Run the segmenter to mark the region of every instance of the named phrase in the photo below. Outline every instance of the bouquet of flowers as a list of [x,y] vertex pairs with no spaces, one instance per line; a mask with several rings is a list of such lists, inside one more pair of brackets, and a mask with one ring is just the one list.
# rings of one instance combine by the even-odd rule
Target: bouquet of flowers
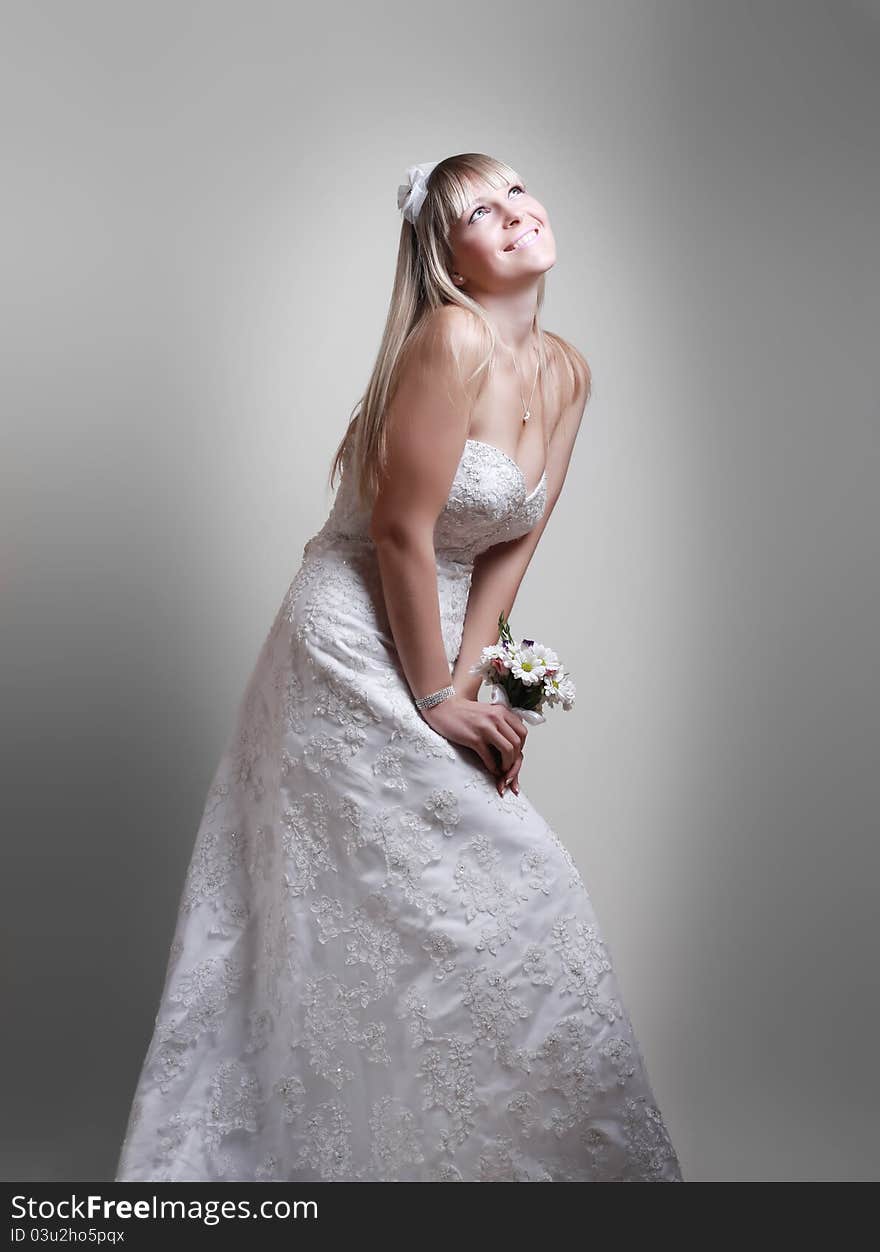
[[503,702],[531,725],[545,722],[543,707],[561,704],[565,711],[573,708],[576,692],[575,685],[554,652],[531,639],[524,639],[518,645],[513,638],[503,611],[499,617],[499,643],[482,649],[480,662],[469,669],[472,674],[482,674],[484,683],[491,684],[490,703]]

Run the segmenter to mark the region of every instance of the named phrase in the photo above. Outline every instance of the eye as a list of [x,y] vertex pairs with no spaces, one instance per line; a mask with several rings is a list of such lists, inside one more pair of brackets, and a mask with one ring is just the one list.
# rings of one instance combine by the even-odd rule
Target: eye
[[[475,215],[482,210],[486,211],[485,206],[477,206],[469,220],[469,224],[476,220],[482,220]],[[525,188],[521,185],[515,184],[510,187],[508,195],[509,194],[514,191],[518,191],[525,194]]]

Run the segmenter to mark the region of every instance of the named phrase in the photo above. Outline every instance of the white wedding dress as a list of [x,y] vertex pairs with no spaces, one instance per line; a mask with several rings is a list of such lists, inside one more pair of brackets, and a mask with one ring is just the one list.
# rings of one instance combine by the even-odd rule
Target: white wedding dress
[[[570,854],[523,793],[500,795],[478,756],[435,733],[415,709],[390,630],[367,516],[358,508],[350,473],[344,473],[326,524],[312,539],[260,652],[205,805],[183,889],[155,1029],[139,1076],[115,1180],[119,1181],[682,1181],[679,1163],[655,1100],[587,891]],[[434,533],[443,642],[451,666],[458,654],[474,557],[489,545],[527,533],[547,508],[546,473],[530,493],[519,465],[496,446],[469,438]]]

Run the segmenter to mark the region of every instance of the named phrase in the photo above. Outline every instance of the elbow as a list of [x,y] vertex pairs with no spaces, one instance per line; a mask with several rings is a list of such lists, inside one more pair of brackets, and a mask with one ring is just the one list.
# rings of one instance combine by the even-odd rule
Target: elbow
[[421,553],[429,548],[433,554],[433,529],[414,522],[408,522],[397,519],[374,519],[369,528],[368,532],[373,545],[377,548],[406,552]]

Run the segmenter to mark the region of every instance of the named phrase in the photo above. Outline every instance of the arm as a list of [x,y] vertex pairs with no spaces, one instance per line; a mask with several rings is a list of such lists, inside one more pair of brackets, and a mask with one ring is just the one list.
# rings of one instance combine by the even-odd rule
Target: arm
[[[470,403],[458,374],[457,359],[463,359],[462,377],[468,378],[472,344],[468,311],[448,305],[434,312],[406,360],[388,411],[388,459],[371,516],[370,535],[375,546],[387,613],[400,663],[415,699],[446,687],[453,681],[442,636],[434,536],[435,523],[445,505],[465,444]],[[512,767],[525,736],[521,720],[509,710],[472,701],[457,692],[430,709],[420,710],[424,720],[446,738],[474,750],[492,774]],[[501,770],[490,752],[497,748]]]
[[588,393],[587,385],[583,382],[574,401],[560,416],[551,435],[547,458],[547,505],[542,519],[526,534],[516,539],[491,546],[475,561],[460,650],[453,669],[453,681],[456,691],[475,701],[482,681],[479,675],[469,674],[469,667],[479,661],[482,648],[497,642],[499,613],[509,617],[521,583],[561,491],[566,476]]
[[469,404],[457,379],[456,360],[468,333],[466,325],[449,306],[435,312],[410,350],[388,410],[386,470],[371,515],[370,534],[375,546],[388,616],[401,664],[414,698],[439,690],[451,682],[450,668],[443,644],[433,535],[436,521],[446,501],[466,439]]

